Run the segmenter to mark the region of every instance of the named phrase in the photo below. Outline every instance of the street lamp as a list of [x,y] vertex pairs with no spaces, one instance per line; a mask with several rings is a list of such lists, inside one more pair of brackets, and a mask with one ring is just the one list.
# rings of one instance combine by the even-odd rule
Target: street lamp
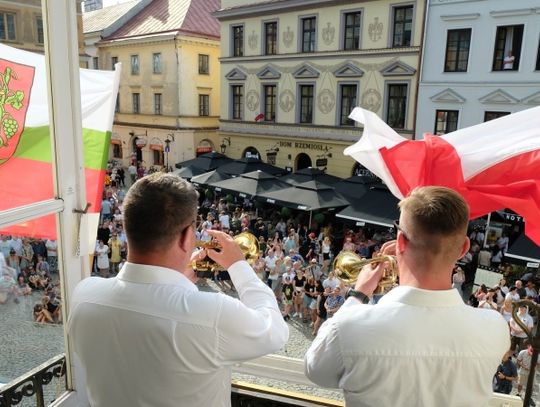
[[[226,137],[222,139],[222,142],[220,146],[220,150],[222,154],[225,154],[227,147],[228,144],[229,147],[231,144],[231,142],[230,137]],[[225,144],[225,140],[227,143],[227,145]]]
[[174,142],[174,136],[173,134],[169,134],[169,135],[172,139],[172,140],[167,137],[164,142],[165,142],[165,146],[166,164],[166,172],[169,172],[169,160],[168,160],[170,149],[170,144],[173,140]]

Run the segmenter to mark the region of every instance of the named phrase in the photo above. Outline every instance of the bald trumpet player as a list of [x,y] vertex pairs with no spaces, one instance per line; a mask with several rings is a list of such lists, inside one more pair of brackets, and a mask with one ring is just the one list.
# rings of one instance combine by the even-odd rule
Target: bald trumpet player
[[347,407],[374,406],[378,407],[393,406],[486,406],[492,394],[492,378],[503,355],[510,347],[507,323],[497,311],[473,308],[464,304],[457,290],[451,288],[451,273],[456,261],[468,251],[470,244],[467,234],[469,215],[468,205],[458,193],[444,187],[419,187],[399,203],[400,215],[396,240],[383,244],[381,253],[397,257],[400,283],[374,305],[368,303],[383,272],[384,264],[369,264],[363,268],[345,303],[334,316],[323,324],[305,357],[305,369],[307,377],[319,386],[343,389]]
[[[288,341],[288,328],[282,317],[272,290],[261,281],[247,262],[238,244],[227,234],[217,231],[208,232],[219,244],[220,250],[194,251],[198,193],[191,184],[176,175],[158,172],[142,178],[131,186],[124,201],[124,224],[129,246],[127,262],[114,279],[91,277],[84,280],[75,289],[68,326],[69,337],[73,347],[78,395],[87,394],[87,402],[80,400],[79,406],[106,407],[135,407],[139,406],[166,407],[190,406],[197,407],[231,407],[231,368],[234,364],[276,351]],[[199,291],[193,282],[196,277],[191,265],[197,257],[202,258],[206,255],[228,270],[238,292],[238,299],[224,295]]]

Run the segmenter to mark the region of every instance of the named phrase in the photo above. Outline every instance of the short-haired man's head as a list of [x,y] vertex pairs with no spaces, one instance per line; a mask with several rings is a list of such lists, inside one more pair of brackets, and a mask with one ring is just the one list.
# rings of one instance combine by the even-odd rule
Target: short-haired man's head
[[157,250],[167,248],[179,235],[187,227],[196,219],[197,211],[198,193],[191,184],[176,175],[156,172],[139,180],[129,189],[124,202],[124,225],[129,244],[131,250]]
[[408,220],[409,228],[412,228],[412,236],[413,240],[417,239],[420,244],[431,242],[430,246],[437,252],[436,245],[432,238],[441,237],[461,237],[466,235],[469,219],[469,209],[468,205],[462,196],[453,190],[445,187],[433,186],[417,187],[411,192],[409,196],[400,201],[399,206],[400,210]]

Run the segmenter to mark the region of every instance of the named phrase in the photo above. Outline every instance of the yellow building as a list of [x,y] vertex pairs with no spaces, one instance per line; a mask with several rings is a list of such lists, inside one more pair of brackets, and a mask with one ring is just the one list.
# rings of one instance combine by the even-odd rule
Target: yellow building
[[[122,74],[114,124],[111,157],[118,159],[126,166],[135,158],[146,167],[167,165],[171,168],[177,162],[192,158],[199,153],[214,149],[219,144],[217,135],[220,97],[219,80],[219,22],[210,14],[219,8],[219,0],[183,0],[171,1],[143,0],[135,6],[121,5],[112,7],[126,7],[124,18],[117,16],[120,26],[116,31],[109,33],[105,30],[105,36],[95,44],[97,50],[94,62],[98,69],[112,69],[116,63],[122,63]],[[110,13],[110,7],[84,14],[85,26],[89,19],[102,19],[104,13]],[[87,36],[96,34],[89,29],[84,31]]]
[[221,92],[222,96],[220,134],[226,154],[234,158],[256,155],[279,166],[295,170],[311,166],[326,167],[329,174],[345,177],[361,171],[353,160],[343,155],[343,150],[358,140],[362,130],[347,117],[354,106],[362,106],[376,113],[401,134],[410,138],[414,131],[416,96],[425,2],[400,0],[347,2],[331,0],[325,1],[292,0],[275,2],[246,0],[222,0],[222,7],[215,15],[221,23]]

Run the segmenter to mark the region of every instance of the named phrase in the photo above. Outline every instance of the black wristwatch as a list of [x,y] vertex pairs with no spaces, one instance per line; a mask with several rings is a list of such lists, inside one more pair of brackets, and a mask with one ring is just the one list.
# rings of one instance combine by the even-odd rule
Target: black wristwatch
[[366,304],[370,302],[370,298],[365,294],[361,292],[351,288],[346,294],[345,298],[353,297],[357,299],[364,304]]

